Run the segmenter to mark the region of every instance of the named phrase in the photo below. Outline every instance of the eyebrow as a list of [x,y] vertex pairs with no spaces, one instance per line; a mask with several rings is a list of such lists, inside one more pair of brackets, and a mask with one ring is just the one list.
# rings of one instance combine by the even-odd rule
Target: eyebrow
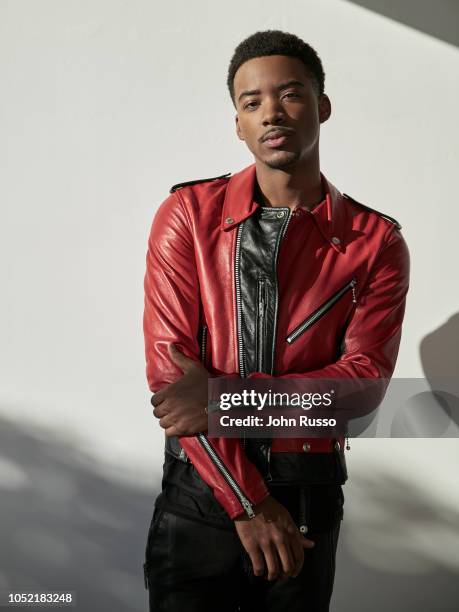
[[[277,90],[280,91],[289,87],[293,86],[293,85],[301,87],[304,87],[304,83],[301,82],[297,80],[290,80],[290,81],[280,84],[277,86]],[[261,93],[260,90],[246,90],[248,91],[244,91],[238,96],[238,101],[240,101],[242,97],[253,95],[257,95]]]

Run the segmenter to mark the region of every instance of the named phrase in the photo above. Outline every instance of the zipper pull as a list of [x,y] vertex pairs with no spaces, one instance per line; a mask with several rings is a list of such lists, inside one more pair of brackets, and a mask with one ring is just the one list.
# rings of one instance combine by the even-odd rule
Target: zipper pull
[[244,509],[250,519],[255,518],[255,513],[253,510],[252,506],[248,500],[246,499],[241,502]]
[[259,309],[258,313],[261,318],[264,316],[265,306],[265,281],[264,279],[260,279],[259,290]]

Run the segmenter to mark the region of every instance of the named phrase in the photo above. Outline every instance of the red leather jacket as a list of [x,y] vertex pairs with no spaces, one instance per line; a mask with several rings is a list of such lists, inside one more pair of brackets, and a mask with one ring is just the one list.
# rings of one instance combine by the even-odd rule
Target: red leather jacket
[[[203,361],[214,377],[224,375],[327,378],[391,378],[397,357],[409,280],[409,253],[397,221],[342,194],[322,175],[326,198],[311,211],[303,209],[293,215],[288,208],[274,208],[266,214],[278,224],[275,266],[277,281],[274,299],[272,362],[259,374],[254,366],[245,372],[243,339],[241,332],[241,287],[238,281],[241,228],[261,207],[254,201],[255,163],[233,175],[179,184],[158,208],[151,227],[146,261],[144,329],[148,384],[152,393],[177,379],[183,374],[169,358],[167,345],[173,341],[189,358]],[[183,451],[232,519],[245,512],[253,517],[252,506],[263,500],[269,493],[264,477],[247,456],[239,438],[212,438],[199,434],[178,438]],[[278,439],[272,441],[271,452],[322,453],[325,445],[336,442],[316,438]]]

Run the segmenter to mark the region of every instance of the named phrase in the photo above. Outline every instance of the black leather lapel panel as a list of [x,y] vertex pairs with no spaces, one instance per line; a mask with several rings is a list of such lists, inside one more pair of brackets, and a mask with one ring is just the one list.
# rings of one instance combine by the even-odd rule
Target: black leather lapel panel
[[[279,247],[289,219],[289,210],[285,208],[264,208],[260,207],[254,214],[243,222],[239,255],[239,277],[241,297],[241,327],[245,358],[245,376],[258,370],[273,375],[278,302],[277,269],[277,258]],[[257,467],[266,481],[272,480],[269,470],[269,454],[271,438],[250,438],[243,442],[248,457]]]
[[241,293],[242,325],[241,324],[242,337],[245,350],[245,371],[247,375],[255,371],[262,371],[273,375],[278,292],[276,264],[278,250],[285,226],[288,221],[288,208],[264,208],[260,207],[254,214],[243,222],[240,249],[239,274]]

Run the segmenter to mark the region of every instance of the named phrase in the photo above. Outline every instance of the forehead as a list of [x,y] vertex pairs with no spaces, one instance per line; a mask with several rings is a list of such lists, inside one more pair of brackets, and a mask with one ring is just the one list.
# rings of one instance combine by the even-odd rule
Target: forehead
[[236,96],[239,91],[247,89],[258,89],[269,88],[275,86],[281,82],[292,80],[298,80],[306,84],[309,80],[309,74],[306,67],[300,59],[281,55],[270,55],[251,59],[243,63],[236,72],[234,79],[234,89]]

